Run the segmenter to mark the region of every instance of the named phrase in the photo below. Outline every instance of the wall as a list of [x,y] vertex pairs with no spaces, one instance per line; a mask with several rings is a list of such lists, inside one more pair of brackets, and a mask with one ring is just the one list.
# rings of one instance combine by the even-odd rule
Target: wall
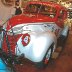
[[7,20],[11,14],[10,15],[11,9],[14,7],[12,6],[8,7],[3,5],[1,1],[1,0],[0,1],[0,20]]

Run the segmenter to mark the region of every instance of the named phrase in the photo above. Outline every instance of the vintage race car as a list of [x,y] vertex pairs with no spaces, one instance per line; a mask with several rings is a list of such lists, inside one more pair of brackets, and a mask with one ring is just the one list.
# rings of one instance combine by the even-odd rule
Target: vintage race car
[[7,26],[4,33],[3,33],[4,35],[3,40],[3,44],[2,48],[6,53],[11,52],[12,55],[20,56],[24,56],[26,58],[39,65],[43,65],[47,64],[55,50],[57,47],[58,38],[62,37],[65,38],[67,37],[68,33],[68,25],[66,24],[64,24],[65,19],[66,21],[67,15],[67,9],[64,7],[58,4],[51,2],[41,2],[37,1],[39,2],[31,1],[33,2],[29,2],[26,7],[25,6],[24,13],[21,15],[17,15],[9,19],[8,24],[7,22]]

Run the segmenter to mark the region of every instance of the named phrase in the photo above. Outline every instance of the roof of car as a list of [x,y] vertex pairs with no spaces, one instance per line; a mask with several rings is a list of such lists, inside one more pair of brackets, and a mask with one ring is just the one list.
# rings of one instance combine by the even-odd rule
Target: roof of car
[[51,2],[47,1],[49,2],[37,1],[30,1],[29,4],[37,4],[48,5],[54,7],[61,9],[62,8],[66,8],[64,7],[63,6],[58,4],[54,2]]

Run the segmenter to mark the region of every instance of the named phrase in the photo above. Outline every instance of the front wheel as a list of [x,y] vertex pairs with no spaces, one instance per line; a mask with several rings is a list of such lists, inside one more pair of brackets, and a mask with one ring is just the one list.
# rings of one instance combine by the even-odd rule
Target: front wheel
[[38,63],[36,63],[36,67],[39,68],[45,68],[51,59],[52,54],[53,50],[53,43],[48,49],[42,61]]

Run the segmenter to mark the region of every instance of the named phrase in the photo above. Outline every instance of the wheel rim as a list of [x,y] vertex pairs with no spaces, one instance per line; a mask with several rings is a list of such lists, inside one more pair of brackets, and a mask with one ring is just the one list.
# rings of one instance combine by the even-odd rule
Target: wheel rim
[[50,48],[47,53],[44,61],[45,64],[48,64],[49,60],[51,56],[51,48]]

